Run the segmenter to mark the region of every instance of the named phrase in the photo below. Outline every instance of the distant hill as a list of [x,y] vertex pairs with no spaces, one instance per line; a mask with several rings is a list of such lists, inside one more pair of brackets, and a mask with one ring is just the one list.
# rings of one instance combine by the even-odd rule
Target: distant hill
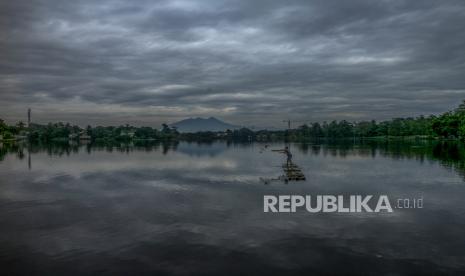
[[202,118],[191,118],[179,121],[169,125],[173,127],[176,127],[179,132],[188,132],[211,131],[224,131],[228,129],[237,129],[240,127],[222,121],[213,117],[211,117],[206,119]]

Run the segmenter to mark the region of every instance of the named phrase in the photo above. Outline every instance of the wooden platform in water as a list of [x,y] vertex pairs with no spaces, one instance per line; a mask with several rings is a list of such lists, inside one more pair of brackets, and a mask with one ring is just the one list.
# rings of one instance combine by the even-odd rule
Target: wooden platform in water
[[287,180],[292,181],[290,180],[297,181],[301,181],[306,180],[305,176],[302,171],[296,164],[292,163],[286,163],[282,165],[283,170],[287,179]]

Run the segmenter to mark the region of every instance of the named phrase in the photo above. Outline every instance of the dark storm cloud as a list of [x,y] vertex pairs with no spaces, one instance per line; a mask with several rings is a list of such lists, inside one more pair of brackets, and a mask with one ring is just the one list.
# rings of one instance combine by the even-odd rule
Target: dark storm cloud
[[437,113],[453,108],[465,95],[465,33],[465,3],[461,1],[291,1],[90,1],[21,0],[0,2],[0,116],[9,120],[24,119],[24,110],[31,106],[38,121],[63,119],[82,124],[93,123],[132,123],[156,125],[164,121],[171,121],[188,116],[219,116],[237,124],[276,125],[284,118],[299,120],[316,121],[335,119],[385,119],[393,117]]

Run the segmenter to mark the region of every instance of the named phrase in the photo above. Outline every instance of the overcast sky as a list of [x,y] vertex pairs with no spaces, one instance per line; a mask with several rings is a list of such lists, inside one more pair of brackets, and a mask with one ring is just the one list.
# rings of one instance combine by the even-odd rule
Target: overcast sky
[[465,97],[465,1],[376,1],[372,0],[316,1],[274,1],[250,0],[228,1],[217,0],[203,1],[122,1],[4,0],[0,2],[0,117],[9,121],[26,120],[26,109],[31,106],[35,122],[68,121],[82,125],[107,125],[128,123],[154,126],[188,117],[216,117],[238,125],[283,126],[282,120],[288,118],[298,121],[388,119],[394,117],[436,114],[455,108]]

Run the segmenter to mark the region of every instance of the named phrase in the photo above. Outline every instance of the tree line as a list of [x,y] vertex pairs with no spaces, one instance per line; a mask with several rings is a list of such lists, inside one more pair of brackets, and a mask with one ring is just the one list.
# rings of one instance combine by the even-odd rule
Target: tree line
[[421,116],[414,118],[395,118],[391,120],[376,122],[375,120],[369,121],[350,122],[346,120],[318,123],[305,124],[293,129],[271,131],[267,130],[253,131],[247,128],[217,132],[208,131],[193,133],[181,133],[166,124],[159,129],[150,127],[137,127],[128,125],[116,126],[89,126],[85,128],[67,123],[32,124],[28,126],[21,121],[14,125],[9,125],[0,119],[0,137],[4,140],[23,138],[34,141],[79,140],[84,139],[94,141],[128,141],[136,139],[143,140],[206,140],[223,139],[243,141],[263,141],[287,139],[295,141],[302,140],[326,138],[332,139],[337,138],[360,138],[411,137],[430,138],[465,139],[465,101],[454,110],[439,115]]

